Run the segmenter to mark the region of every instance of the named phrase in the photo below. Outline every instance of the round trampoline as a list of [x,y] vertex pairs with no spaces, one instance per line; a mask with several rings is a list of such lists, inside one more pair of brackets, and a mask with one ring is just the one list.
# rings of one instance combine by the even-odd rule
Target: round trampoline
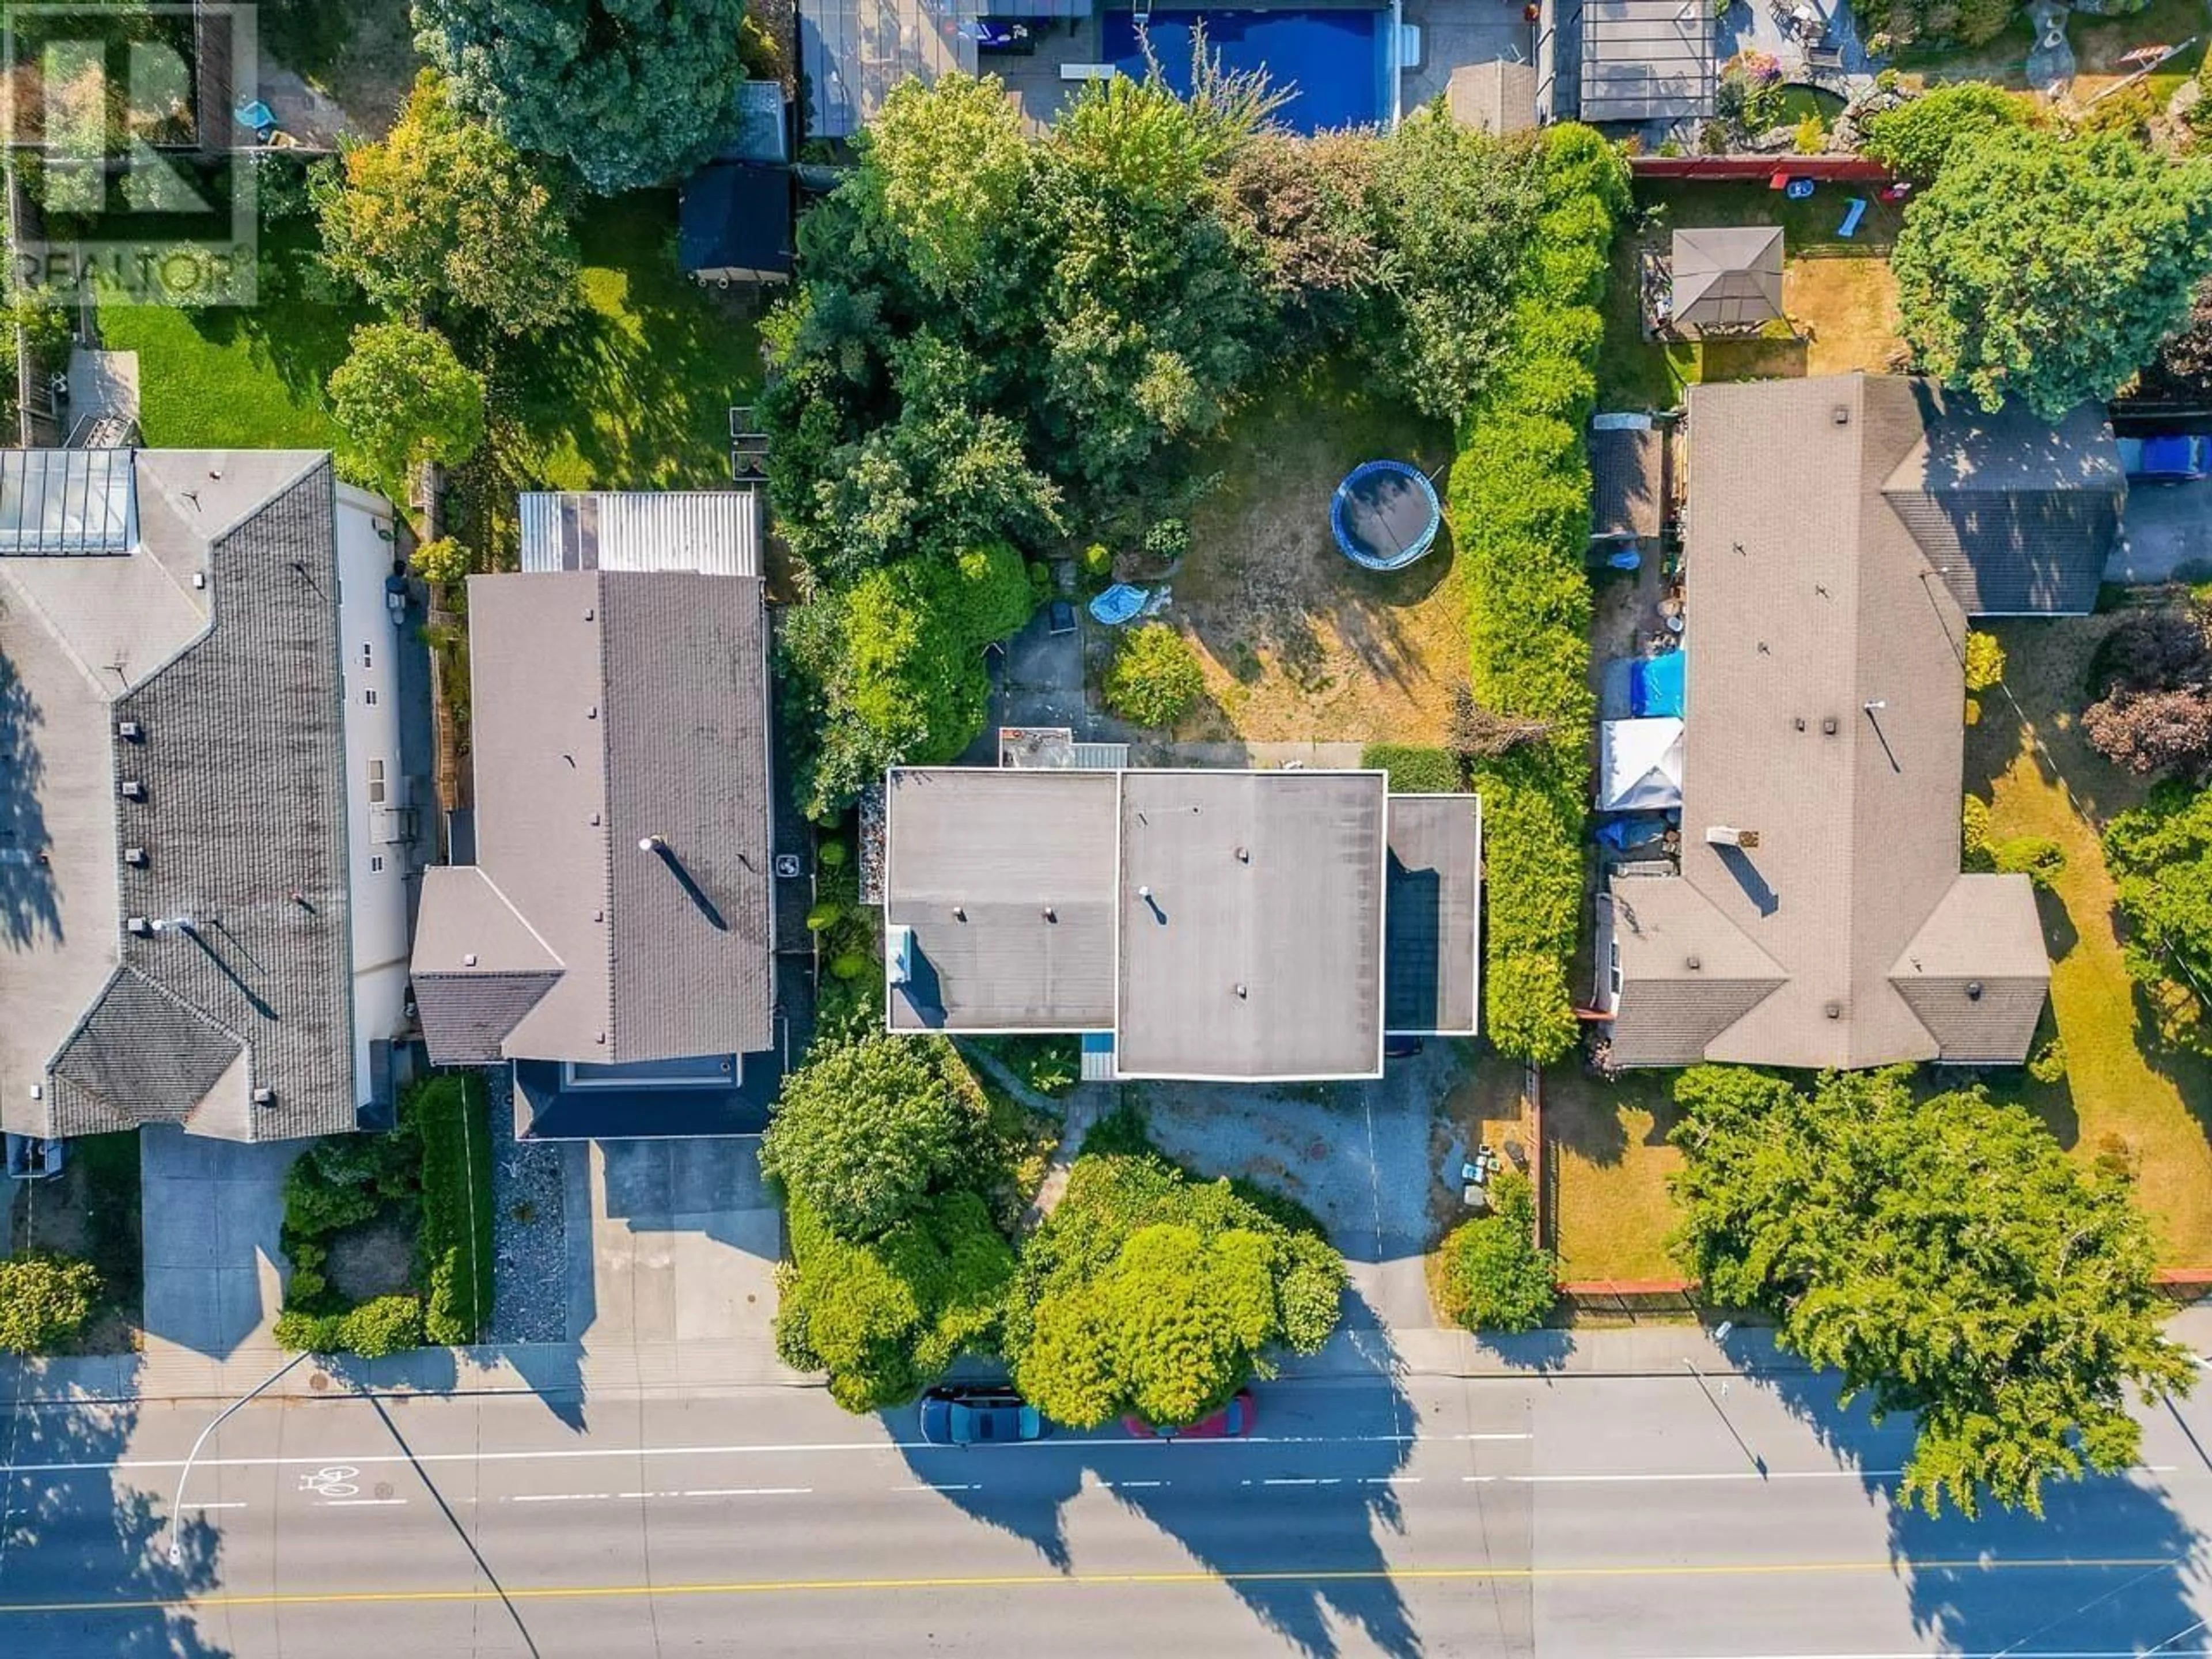
[[1417,467],[1398,460],[1366,462],[1353,470],[1335,489],[1331,507],[1332,527],[1341,551],[1354,562],[1370,570],[1394,571],[1413,563],[1431,550],[1440,523],[1440,506],[1432,483]]

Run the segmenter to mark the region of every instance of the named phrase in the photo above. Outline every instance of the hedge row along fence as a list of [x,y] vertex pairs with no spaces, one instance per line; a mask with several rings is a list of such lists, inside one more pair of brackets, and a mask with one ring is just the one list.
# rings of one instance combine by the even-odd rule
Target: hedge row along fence
[[1548,723],[1549,736],[1475,765],[1474,785],[1484,799],[1487,924],[1486,1010],[1488,1036],[1504,1054],[1541,1062],[1560,1058],[1577,1040],[1568,976],[1579,929],[1591,723],[1596,712],[1588,678],[1591,593],[1585,566],[1590,526],[1589,477],[1584,434],[1593,408],[1608,255],[1616,225],[1629,206],[1629,174],[1620,155],[1590,128],[1563,125],[1546,132],[1544,207],[1516,287],[1512,357],[1496,371],[1462,424],[1447,506],[1464,567],[1470,615],[1471,687],[1477,701],[1493,712]]

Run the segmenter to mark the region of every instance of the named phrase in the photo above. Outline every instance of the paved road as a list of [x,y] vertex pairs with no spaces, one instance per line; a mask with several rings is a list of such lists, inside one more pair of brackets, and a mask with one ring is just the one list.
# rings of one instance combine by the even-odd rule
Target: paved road
[[916,1444],[910,1414],[855,1421],[811,1390],[766,1389],[713,1400],[595,1403],[562,1413],[532,1396],[257,1402],[221,1429],[192,1472],[173,1568],[167,1512],[183,1455],[208,1413],[176,1407],[25,1411],[0,1424],[8,1480],[0,1521],[0,1656],[347,1656],[1006,1653],[1223,1658],[1249,1654],[1661,1656],[2204,1653],[2212,1595],[2201,1534],[2212,1522],[2212,1407],[2149,1409],[2143,1470],[2054,1493],[2049,1522],[1934,1522],[1895,1510],[1887,1498],[1904,1437],[1834,1409],[1832,1392],[1805,1377],[1701,1382],[1681,1377],[1533,1376],[1279,1382],[1262,1388],[1260,1438],[1172,1446],[1089,1437],[959,1453]]

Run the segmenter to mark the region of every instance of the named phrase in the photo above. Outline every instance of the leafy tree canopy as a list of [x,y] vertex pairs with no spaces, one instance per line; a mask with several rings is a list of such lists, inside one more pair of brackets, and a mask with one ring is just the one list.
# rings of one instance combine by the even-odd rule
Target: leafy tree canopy
[[920,1208],[931,1194],[951,1188],[987,1187],[1006,1173],[987,1102],[948,1042],[938,1037],[877,1033],[856,1040],[815,1047],[803,1065],[787,1077],[761,1148],[761,1166],[832,1234],[851,1242],[875,1238]]
[[1909,1069],[1821,1075],[1809,1093],[1766,1073],[1703,1066],[1683,1074],[1675,1094],[1686,1115],[1674,1134],[1687,1159],[1674,1186],[1684,1213],[1676,1249],[1712,1301],[1771,1313],[1784,1346],[1842,1374],[1846,1396],[1869,1394],[1878,1413],[1915,1412],[1917,1437],[1901,1490],[1934,1515],[1946,1502],[1972,1516],[1987,1497],[2039,1514],[2046,1480],[2124,1470],[2138,1455],[2139,1427],[2128,1408],[2132,1389],[2185,1392],[2195,1376],[2190,1356],[2161,1334],[2163,1305],[2152,1287],[2153,1243],[2124,1181],[2077,1165],[2031,1115],[1973,1088],[1916,1100]]
[[914,558],[869,571],[847,592],[824,595],[791,613],[786,624],[787,686],[803,703],[812,743],[801,757],[799,787],[805,811],[815,816],[842,809],[890,764],[938,764],[956,757],[982,729],[987,714],[989,684],[981,649],[1020,628],[1035,603],[1025,567],[1012,547],[998,544],[964,552],[948,565]]
[[1893,254],[1904,331],[1923,366],[1948,384],[1970,390],[1990,410],[2014,396],[2051,420],[2086,400],[2107,400],[2186,319],[2197,284],[2212,268],[2212,161],[2171,162],[2120,137],[2066,137],[2039,130],[1991,130],[1953,147],[1935,184],[1911,206]]
[[353,332],[350,354],[331,375],[328,385],[334,416],[376,480],[388,489],[398,486],[409,468],[423,461],[455,466],[476,453],[485,436],[485,384],[483,377],[460,362],[445,337],[433,330],[394,322],[364,325]]
[[796,1369],[827,1370],[832,1398],[850,1412],[874,1411],[909,1400],[963,1353],[991,1351],[1015,1264],[1013,1250],[995,1228],[985,1201],[973,1192],[954,1191],[934,1195],[873,1241],[855,1243],[836,1232],[794,1191],[786,1212],[794,1263],[779,1272],[779,1308],[775,1326],[779,1355]]
[[456,112],[437,74],[425,69],[387,138],[347,150],[339,165],[318,170],[312,189],[319,215],[325,264],[381,306],[418,321],[450,313],[477,318],[507,336],[551,327],[574,307],[577,251],[566,219],[536,167],[491,128]]
[[2020,98],[1985,82],[1966,81],[1940,84],[1907,102],[1873,116],[1867,123],[1863,153],[1905,177],[1923,183],[1936,179],[1954,147],[1980,143],[1995,131],[2021,127],[2027,124],[2027,109]]
[[416,46],[453,82],[456,101],[495,125],[517,149],[567,157],[591,190],[606,195],[668,181],[706,161],[732,129],[736,85],[746,77],[738,46],[744,0],[416,0]]
[[1057,1421],[1091,1427],[1128,1412],[1164,1425],[1190,1422],[1218,1407],[1252,1375],[1267,1373],[1271,1349],[1316,1352],[1336,1324],[1344,1274],[1341,1259],[1308,1223],[1286,1221],[1278,1202],[1227,1182],[1198,1182],[1136,1140],[1130,1151],[1086,1152],[1075,1162],[1063,1200],[1029,1241],[1009,1304],[1004,1343],[1023,1393]]
[[2131,971],[2146,982],[2155,982],[2173,974],[2168,952],[2202,983],[2212,984],[2212,793],[2171,781],[2155,787],[2143,805],[2114,817],[2103,836],[2107,860],[2118,881],[2119,906],[2132,932],[2128,955]]
[[1203,672],[1194,647],[1175,627],[1155,621],[1138,626],[1120,642],[1107,673],[1103,689],[1106,702],[1117,714],[1142,726],[1169,727],[1205,692]]
[[1535,1210],[1533,1187],[1527,1175],[1505,1168],[1492,1179],[1492,1212],[1462,1224],[1446,1237],[1439,1252],[1436,1276],[1438,1310],[1448,1321],[1476,1331],[1523,1332],[1540,1327],[1559,1296],[1557,1259],[1534,1243]]

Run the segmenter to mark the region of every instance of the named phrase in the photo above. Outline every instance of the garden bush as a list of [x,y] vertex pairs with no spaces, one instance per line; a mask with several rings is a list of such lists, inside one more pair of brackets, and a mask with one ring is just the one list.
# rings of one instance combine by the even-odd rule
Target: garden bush
[[1314,1222],[1291,1203],[1229,1181],[1201,1182],[1161,1156],[1146,1141],[1140,1117],[1127,1111],[1095,1127],[1072,1169],[1063,1201],[1028,1240],[1006,1307],[1004,1346],[1018,1386],[1048,1415],[1075,1426],[1095,1426],[1126,1412],[1160,1423],[1187,1423],[1220,1406],[1250,1376],[1272,1375],[1274,1350],[1316,1352],[1337,1324],[1345,1277],[1342,1261]]
[[1361,766],[1364,769],[1382,770],[1389,774],[1389,789],[1395,793],[1456,793],[1465,789],[1465,779],[1458,759],[1449,750],[1415,745],[1372,744],[1362,750]]
[[1476,1331],[1525,1332],[1540,1326],[1557,1299],[1557,1261],[1534,1242],[1535,1208],[1533,1186],[1525,1173],[1509,1168],[1500,1170],[1492,1181],[1492,1212],[1462,1224],[1446,1237],[1440,1250],[1435,1281],[1438,1314],[1448,1322]]
[[426,1334],[422,1304],[412,1295],[392,1294],[372,1299],[351,1310],[338,1321],[338,1347],[365,1358],[376,1358],[422,1345]]
[[1107,706],[1121,717],[1145,726],[1170,727],[1205,691],[1203,673],[1194,648],[1172,625],[1154,622],[1138,626],[1120,643],[1106,675],[1103,690]]
[[1498,716],[1545,723],[1551,735],[1475,763],[1473,785],[1483,798],[1488,898],[1485,1024],[1493,1045],[1512,1057],[1553,1060],[1572,1048],[1577,1034],[1567,978],[1581,921],[1588,735],[1595,708],[1588,685],[1589,477],[1582,431],[1595,399],[1594,363],[1603,321],[1598,311],[1612,234],[1629,201],[1626,168],[1617,151],[1589,129],[1561,125],[1544,135],[1544,209],[1522,259],[1515,297],[1516,356],[1489,383],[1464,423],[1449,487],[1449,511],[1466,575],[1471,635],[1470,689],[1477,704]]
[[29,1356],[49,1353],[73,1340],[89,1317],[101,1283],[93,1264],[48,1251],[33,1249],[0,1261],[0,1352]]
[[988,1191],[1006,1176],[1006,1151],[991,1127],[989,1103],[948,1040],[937,1036],[878,1032],[813,1048],[802,1066],[787,1077],[761,1146],[761,1168],[829,1231],[854,1243],[877,1237],[922,1207],[931,1196],[955,1189]]
[[793,1260],[778,1273],[779,1309],[773,1328],[780,1358],[796,1369],[828,1371],[831,1396],[854,1413],[876,1411],[908,1401],[964,1353],[993,1354],[1006,1292],[1015,1269],[1014,1255],[979,1194],[956,1191],[938,1194],[872,1241],[859,1243],[840,1236],[806,1200],[793,1194],[786,1209]]

